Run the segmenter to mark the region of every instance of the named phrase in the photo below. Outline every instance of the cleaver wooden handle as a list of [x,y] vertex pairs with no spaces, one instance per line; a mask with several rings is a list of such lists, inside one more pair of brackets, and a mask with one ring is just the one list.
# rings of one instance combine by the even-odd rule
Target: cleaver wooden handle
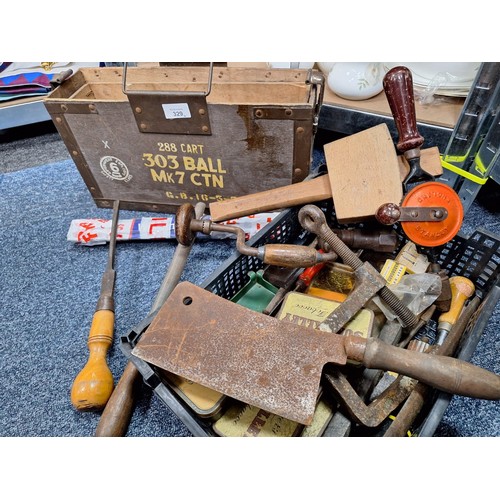
[[467,362],[450,357],[412,351],[387,344],[375,338],[364,339],[359,337],[346,337],[345,345],[348,358],[358,361],[368,368],[387,370],[411,377],[437,389],[453,394],[481,399],[496,400],[500,399],[500,377],[494,373]]

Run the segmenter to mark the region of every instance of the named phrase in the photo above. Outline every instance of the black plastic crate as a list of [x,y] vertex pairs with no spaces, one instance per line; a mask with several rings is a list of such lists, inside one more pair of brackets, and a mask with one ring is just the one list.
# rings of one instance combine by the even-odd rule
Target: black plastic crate
[[[459,275],[469,278],[476,285],[476,293],[481,299],[481,305],[471,320],[463,336],[455,357],[468,361],[472,355],[486,325],[500,296],[499,270],[500,266],[500,237],[482,229],[478,229],[469,237],[459,233],[454,239],[438,250],[437,261],[448,273],[449,277]],[[212,428],[212,421],[198,418],[161,380],[154,367],[130,355],[131,351],[152,320],[152,315],[122,338],[121,350],[136,366],[146,382],[169,408],[177,415],[195,436],[217,436]],[[240,254],[237,250],[199,286],[229,300],[243,288],[249,280],[248,273],[263,269],[266,265],[257,258]],[[300,206],[282,211],[276,218],[253,237],[247,244],[256,247],[270,243],[307,244],[315,237],[302,228],[297,217]],[[435,390],[434,406],[420,420],[418,435],[432,435],[452,396]],[[319,204],[333,227],[335,219],[332,203]],[[402,245],[406,242],[402,234],[397,227]],[[432,321],[427,327],[432,329]]]

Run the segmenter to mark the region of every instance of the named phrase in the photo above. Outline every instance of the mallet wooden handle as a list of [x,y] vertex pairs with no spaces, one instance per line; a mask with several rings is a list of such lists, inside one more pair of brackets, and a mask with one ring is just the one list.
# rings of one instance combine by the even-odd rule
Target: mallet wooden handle
[[368,368],[394,371],[400,374],[408,376],[435,388],[453,394],[481,399],[496,400],[500,399],[500,377],[494,373],[472,364],[452,357],[435,355],[404,349],[387,344],[375,338],[363,339],[359,337],[347,337],[345,343],[348,358],[361,362]]
[[316,178],[262,192],[229,199],[218,202],[214,202],[209,205],[211,218],[214,222],[221,221],[253,214],[276,210],[293,206],[325,200],[332,196],[331,188],[329,179],[327,175],[323,175]]
[[[212,203],[209,205],[212,222],[218,222],[249,215],[322,201],[332,197],[332,191],[328,175],[323,175],[312,179],[277,188]],[[432,147],[421,151],[420,163],[423,169],[431,175],[442,175],[442,169],[438,147]],[[407,177],[409,170],[408,163],[403,162],[403,156],[398,156],[401,182]]]

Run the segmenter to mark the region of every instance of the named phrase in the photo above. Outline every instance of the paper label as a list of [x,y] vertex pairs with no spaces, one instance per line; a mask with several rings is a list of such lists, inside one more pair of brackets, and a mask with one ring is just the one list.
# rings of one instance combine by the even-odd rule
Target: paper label
[[162,106],[165,116],[167,120],[174,119],[191,118],[191,115],[189,107],[187,103],[173,103],[169,104],[163,104]]
[[298,423],[285,418],[260,409],[256,407],[239,402],[229,407],[225,414],[213,424],[214,429],[218,435],[230,437],[291,437],[295,436],[310,437],[314,437],[321,436],[333,415],[333,408],[329,403],[320,399],[316,407],[312,422],[309,426],[303,426]]
[[[340,304],[340,303],[308,295],[298,292],[290,292],[286,295],[277,317],[281,320],[290,321],[297,324],[314,328],[321,329],[320,326],[325,320]],[[353,335],[365,338],[370,337],[372,330],[374,318],[374,312],[368,309],[362,308],[346,324],[342,330],[342,335]]]

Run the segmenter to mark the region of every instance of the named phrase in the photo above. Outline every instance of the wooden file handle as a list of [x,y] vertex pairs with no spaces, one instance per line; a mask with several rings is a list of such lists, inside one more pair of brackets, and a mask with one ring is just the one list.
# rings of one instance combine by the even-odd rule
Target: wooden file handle
[[397,148],[401,152],[405,153],[408,151],[420,148],[424,142],[424,138],[418,133],[414,100],[413,84],[412,75],[409,69],[403,66],[397,66],[388,71],[384,78],[383,83],[384,90],[399,134]]
[[368,368],[387,370],[411,377],[437,389],[453,394],[481,399],[496,400],[500,399],[500,377],[494,373],[472,364],[455,358],[407,350],[387,344],[375,338],[364,339],[359,337],[347,337],[345,343],[348,358],[361,362]]
[[95,437],[120,437],[126,434],[133,411],[136,390],[142,379],[138,370],[132,362],[128,361],[123,373],[102,414],[95,432]]

